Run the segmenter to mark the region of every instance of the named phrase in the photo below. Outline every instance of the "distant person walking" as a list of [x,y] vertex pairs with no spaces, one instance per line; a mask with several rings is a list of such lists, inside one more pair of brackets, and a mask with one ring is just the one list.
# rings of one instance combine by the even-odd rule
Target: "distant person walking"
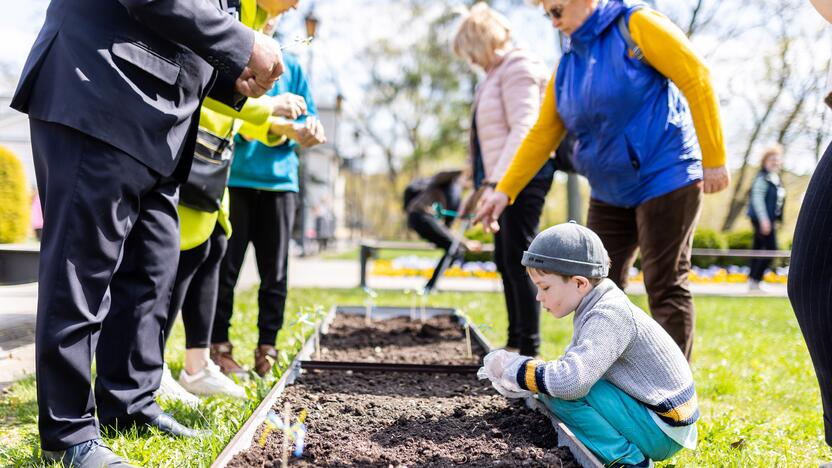
[[[763,154],[760,170],[753,182],[749,199],[748,214],[754,230],[753,250],[777,250],[776,223],[783,221],[783,207],[786,193],[780,179],[779,173],[782,167],[782,158],[783,150],[782,146],[778,145],[768,148]],[[749,276],[749,291],[758,291],[765,272],[771,264],[772,258],[752,258]]]
[[[476,3],[465,16],[455,37],[453,45],[455,54],[487,73],[477,88],[472,107],[472,119],[469,150],[469,160],[475,188],[485,187],[484,197],[490,194],[510,164],[518,148],[539,114],[548,74],[542,62],[530,53],[511,44],[511,29],[508,20],[484,3]],[[537,233],[546,195],[550,189],[554,172],[554,163],[548,160],[517,195],[515,202],[500,215],[499,222],[503,229],[494,234],[494,259],[503,282],[508,319],[508,334],[507,349],[531,356],[537,355],[540,342],[539,331],[540,306],[536,299],[536,289],[521,263],[523,253]]]
[[[829,341],[832,336],[832,247],[832,193],[832,144],[830,144],[818,164],[806,192],[795,229],[788,281],[788,294],[807,345],[819,383],[823,409],[826,443],[832,447],[832,346]],[[812,0],[815,8],[832,24],[832,0]],[[826,98],[826,104],[832,107],[832,92]]]
[[667,331],[690,360],[693,343],[695,313],[688,281],[693,232],[699,217],[703,194],[725,190],[729,182],[718,101],[711,82],[710,71],[682,31],[665,16],[638,1],[606,0],[542,0],[542,4],[554,27],[568,37],[564,53],[548,86],[537,122],[527,135],[493,193],[483,202],[477,217],[489,229],[499,229],[498,217],[545,165],[568,131],[576,136],[577,146],[571,160],[575,170],[586,177],[592,190],[587,225],[602,238],[612,260],[611,279],[622,289],[626,287],[629,271],[639,249],[651,314]]

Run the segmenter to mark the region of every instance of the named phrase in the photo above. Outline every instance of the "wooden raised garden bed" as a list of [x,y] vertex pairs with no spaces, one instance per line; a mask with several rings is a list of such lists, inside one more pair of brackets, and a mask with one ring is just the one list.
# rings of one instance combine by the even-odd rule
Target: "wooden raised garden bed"
[[289,465],[306,467],[367,466],[387,467],[414,466],[599,466],[592,456],[569,434],[531,401],[508,400],[493,390],[488,382],[477,380],[476,371],[489,346],[475,328],[470,329],[471,354],[466,338],[464,320],[448,309],[428,309],[423,321],[406,308],[375,308],[370,322],[366,321],[364,307],[344,308],[331,312],[321,328],[320,349],[316,350],[314,337],[304,346],[293,372],[288,372],[213,466],[246,467],[279,467],[285,450],[283,432],[263,422],[270,408],[279,415],[289,408],[295,419],[301,412],[306,413],[305,447],[301,456],[289,458]]

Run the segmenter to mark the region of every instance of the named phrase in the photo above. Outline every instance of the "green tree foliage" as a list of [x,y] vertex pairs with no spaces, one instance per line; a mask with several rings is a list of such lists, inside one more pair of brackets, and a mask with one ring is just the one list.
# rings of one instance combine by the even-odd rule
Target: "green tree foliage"
[[441,160],[458,164],[463,161],[468,142],[467,137],[475,77],[465,62],[453,56],[450,45],[457,16],[450,2],[400,1],[403,17],[408,19],[394,35],[377,41],[369,46],[365,55],[367,63],[377,64],[370,72],[371,78],[365,89],[365,100],[362,111],[356,117],[356,124],[365,143],[380,150],[386,158],[388,181],[395,185],[398,174],[405,169],[411,177],[420,173],[424,162]]
[[28,236],[30,225],[30,201],[23,167],[19,159],[9,150],[0,145],[0,243],[11,243],[23,241]]

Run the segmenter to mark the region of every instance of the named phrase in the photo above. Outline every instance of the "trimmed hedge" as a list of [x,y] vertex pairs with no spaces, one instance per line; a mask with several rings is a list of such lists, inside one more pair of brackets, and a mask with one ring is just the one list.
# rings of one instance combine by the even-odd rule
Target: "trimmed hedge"
[[[694,231],[693,248],[716,249],[722,250],[727,248],[727,243],[724,237],[718,232],[711,229],[704,228]],[[691,261],[692,265],[702,268],[706,268],[715,264],[719,264],[721,258],[714,256],[694,256]]]
[[0,146],[0,243],[11,243],[20,242],[26,239],[30,232],[30,218],[31,202],[27,187],[26,179],[23,167],[19,159],[8,149]]

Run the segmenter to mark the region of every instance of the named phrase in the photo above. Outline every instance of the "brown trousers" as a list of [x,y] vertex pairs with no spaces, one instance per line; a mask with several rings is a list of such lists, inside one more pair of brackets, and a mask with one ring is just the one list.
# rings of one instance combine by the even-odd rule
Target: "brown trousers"
[[689,361],[691,356],[694,332],[695,311],[688,281],[693,234],[699,216],[703,198],[702,183],[697,182],[662,196],[649,200],[634,208],[623,208],[610,205],[594,199],[590,201],[587,226],[599,235],[607,250],[611,260],[610,277],[620,288],[625,289],[628,281],[628,273],[635,260],[637,249],[641,252],[641,263],[650,311],[654,319],[663,327],[679,346]]

